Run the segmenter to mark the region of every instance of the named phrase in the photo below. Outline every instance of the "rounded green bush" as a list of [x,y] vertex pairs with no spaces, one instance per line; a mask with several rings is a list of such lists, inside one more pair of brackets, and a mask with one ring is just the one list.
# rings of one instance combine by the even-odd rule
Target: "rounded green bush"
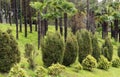
[[13,66],[10,71],[8,75],[8,77],[29,77],[24,69],[23,69],[17,64]]
[[97,37],[94,35],[92,37],[92,46],[93,50],[92,55],[98,62],[98,60],[100,57],[101,52],[98,41]]
[[[104,45],[103,43],[103,48],[106,47],[107,47],[108,51],[108,56],[107,57],[105,56],[108,60],[109,61],[111,61],[113,56],[113,46],[109,38],[106,38],[105,41]],[[103,53],[103,55],[104,55],[104,54]]]
[[99,70],[100,69],[108,70],[110,68],[111,64],[107,59],[108,58],[105,58],[102,54],[99,59],[98,66]]
[[36,75],[36,77],[45,77],[47,73],[47,69],[46,69],[42,66],[38,66],[35,71]]
[[81,61],[87,57],[85,56],[89,56],[87,55],[92,54],[92,50],[93,52],[92,47],[91,33],[86,30],[82,30],[77,32],[77,37],[79,48],[79,53],[78,51],[79,55],[79,59],[78,59],[81,64],[83,62]]
[[115,67],[119,67],[120,65],[120,59],[119,58],[115,58],[112,62],[112,66]]
[[64,52],[64,43],[63,39],[59,33],[57,32],[55,33],[47,33],[46,38],[44,38],[41,42],[42,57],[42,58],[44,65],[48,67],[49,66],[54,63],[58,63],[57,62],[61,64],[62,64],[63,60]]
[[20,60],[20,52],[18,48],[18,44],[12,35],[7,33],[8,32],[4,32],[0,31],[0,72],[8,72],[14,64],[19,62]]
[[118,56],[120,59],[120,45],[118,48]]
[[90,55],[88,55],[82,62],[83,69],[91,71],[94,70],[92,69],[97,67],[97,62],[95,58]]
[[65,68],[66,67],[58,63],[56,64],[52,64],[49,68],[48,66],[48,71],[49,75],[58,76],[60,75],[60,73],[64,72]]
[[65,46],[65,49],[63,61],[63,65],[68,66],[75,62],[76,60],[78,49],[78,45],[76,37],[71,33],[70,33],[67,38]]

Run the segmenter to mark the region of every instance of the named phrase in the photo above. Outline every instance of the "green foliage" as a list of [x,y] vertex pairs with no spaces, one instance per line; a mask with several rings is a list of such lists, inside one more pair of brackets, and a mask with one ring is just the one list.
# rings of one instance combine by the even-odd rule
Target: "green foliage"
[[48,73],[51,75],[55,76],[59,76],[60,74],[60,73],[64,72],[65,68],[66,67],[62,65],[58,63],[56,64],[51,64],[53,65],[48,68]]
[[101,52],[98,41],[97,37],[95,35],[93,36],[92,37],[92,46],[93,50],[92,55],[98,62],[98,60],[100,57]]
[[8,28],[7,31],[8,34],[11,34],[12,33],[12,29]]
[[[109,38],[107,38],[106,37],[105,42],[103,45],[103,52],[106,51],[104,55],[104,52],[103,55],[109,60],[107,61],[111,61],[113,56],[113,47],[111,42]],[[108,48],[108,52],[107,54],[107,50]],[[107,48],[104,48],[105,47]]]
[[107,59],[108,58],[105,58],[102,54],[99,59],[98,66],[99,69],[108,70],[110,68],[111,64]]
[[10,71],[8,75],[8,77],[29,77],[26,73],[26,71],[24,69],[20,68],[20,66],[16,64],[16,65],[13,66]]
[[78,72],[83,69],[83,66],[78,62],[75,63],[70,66],[75,69],[73,70],[76,72]]
[[38,66],[35,71],[36,75],[36,77],[45,77],[47,73],[47,69],[46,69],[42,66]]
[[42,55],[42,59],[44,63],[44,65],[48,67],[49,66],[54,63],[58,63],[56,62],[62,63],[63,62],[64,50],[64,42],[61,36],[58,32],[54,33],[47,33],[46,38],[41,41],[41,45]]
[[0,72],[8,72],[14,64],[19,62],[20,60],[20,52],[18,48],[18,45],[16,41],[12,35],[7,33],[8,32],[4,32],[0,31]]
[[120,59],[120,45],[118,48],[118,55]]
[[67,38],[65,46],[65,51],[63,61],[63,65],[68,66],[76,61],[77,54],[78,50],[78,45],[76,37],[71,33],[70,33]]
[[120,59],[119,58],[115,58],[112,62],[112,66],[115,67],[119,67],[120,65]]
[[95,58],[90,55],[88,55],[82,62],[83,69],[91,71],[94,70],[92,69],[97,67],[97,62]]
[[77,37],[79,48],[79,62],[81,63],[84,58],[90,54],[92,54],[92,50],[93,52],[92,47],[92,43],[91,36],[90,32],[89,32],[86,30],[82,30],[77,32]]
[[34,60],[37,55],[36,50],[35,52],[34,48],[32,44],[26,44],[25,47],[25,57],[26,57],[29,64],[30,65],[29,68],[34,69],[35,68],[35,64]]

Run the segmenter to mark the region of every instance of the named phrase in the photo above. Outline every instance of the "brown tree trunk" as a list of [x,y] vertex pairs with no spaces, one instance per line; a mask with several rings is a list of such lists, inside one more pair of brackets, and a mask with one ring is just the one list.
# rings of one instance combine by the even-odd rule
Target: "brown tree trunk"
[[60,34],[63,35],[63,31],[62,22],[62,18],[63,17],[59,18],[59,22],[60,30]]
[[45,32],[45,36],[48,30],[48,20],[46,19],[44,19],[44,24]]
[[114,37],[117,42],[118,38],[118,34],[119,30],[118,24],[118,20],[114,20],[114,27],[115,25],[114,29],[115,33],[115,37]]
[[22,0],[19,0],[20,4],[19,2],[20,12],[20,32],[22,32]]
[[17,1],[15,0],[15,14],[16,26],[16,39],[18,39],[18,10],[17,5]]
[[38,12],[38,50],[40,48],[40,44],[41,32],[41,21],[40,12]]
[[55,30],[58,31],[58,20],[59,19],[55,18]]
[[105,39],[108,35],[108,23],[107,22],[103,22],[102,27],[102,38]]
[[64,38],[66,43],[67,33],[67,20],[68,22],[67,17],[67,13],[64,13]]

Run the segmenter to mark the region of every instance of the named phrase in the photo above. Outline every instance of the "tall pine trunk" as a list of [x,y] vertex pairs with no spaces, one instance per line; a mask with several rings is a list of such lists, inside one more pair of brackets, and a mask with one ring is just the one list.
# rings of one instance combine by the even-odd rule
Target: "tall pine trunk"
[[41,21],[40,12],[38,12],[38,50],[40,48],[40,44],[41,32]]
[[62,22],[62,17],[60,17],[59,20],[60,32],[61,35],[63,35],[63,31]]
[[117,18],[115,21],[114,19],[114,24],[115,28],[114,26],[115,37],[114,37],[117,42],[118,38],[118,34],[119,30],[118,24],[119,25]]
[[22,32],[22,0],[19,0],[20,4],[19,2],[20,12],[20,32]]
[[66,42],[67,34],[67,20],[68,22],[67,17],[67,13],[64,13],[64,38]]
[[27,1],[25,0],[24,0],[23,4],[24,2],[23,8],[24,6],[24,19],[25,31],[25,37],[27,37],[27,3],[26,5]]
[[16,39],[18,39],[18,9],[17,4],[17,0],[15,0],[15,18],[16,22],[15,20],[16,26]]
[[2,1],[0,0],[0,23],[2,23]]
[[55,30],[58,31],[58,20],[59,19],[55,18]]
[[9,24],[12,25],[12,21],[10,20],[12,19],[11,14],[11,1],[9,4],[9,14],[8,12],[9,18]]
[[102,25],[102,38],[105,39],[108,35],[108,23],[107,22],[103,22]]
[[48,30],[48,20],[46,19],[44,19],[44,23],[45,31],[45,36]]
[[[30,29],[30,33],[32,33],[32,14],[31,13],[32,11],[30,6],[28,6],[29,12],[29,23]],[[30,5],[30,0],[28,1],[29,3]]]

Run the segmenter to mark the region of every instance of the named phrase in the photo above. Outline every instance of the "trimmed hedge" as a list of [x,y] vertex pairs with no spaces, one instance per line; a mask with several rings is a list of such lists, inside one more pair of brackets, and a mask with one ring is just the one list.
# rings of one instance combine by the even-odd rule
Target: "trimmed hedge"
[[92,50],[93,52],[92,47],[91,33],[86,30],[82,30],[77,32],[77,37],[79,48],[79,53],[78,51],[79,55],[79,59],[78,59],[81,64],[83,62],[81,61],[87,57],[85,56],[89,56],[87,55],[92,54]]
[[78,49],[78,45],[76,37],[71,33],[70,33],[67,38],[65,46],[65,51],[63,61],[63,65],[68,66],[74,63],[76,60]]
[[9,72],[9,71],[14,64],[19,62],[20,60],[20,52],[18,48],[18,44],[14,37],[13,37],[11,33],[3,32],[0,30],[0,72]]
[[58,63],[57,62],[61,64],[62,64],[63,60],[64,52],[64,42],[62,37],[61,36],[58,32],[54,33],[49,33],[49,31],[44,39],[42,39],[41,43],[42,57],[42,58],[44,65],[48,67],[49,66],[54,63]]

